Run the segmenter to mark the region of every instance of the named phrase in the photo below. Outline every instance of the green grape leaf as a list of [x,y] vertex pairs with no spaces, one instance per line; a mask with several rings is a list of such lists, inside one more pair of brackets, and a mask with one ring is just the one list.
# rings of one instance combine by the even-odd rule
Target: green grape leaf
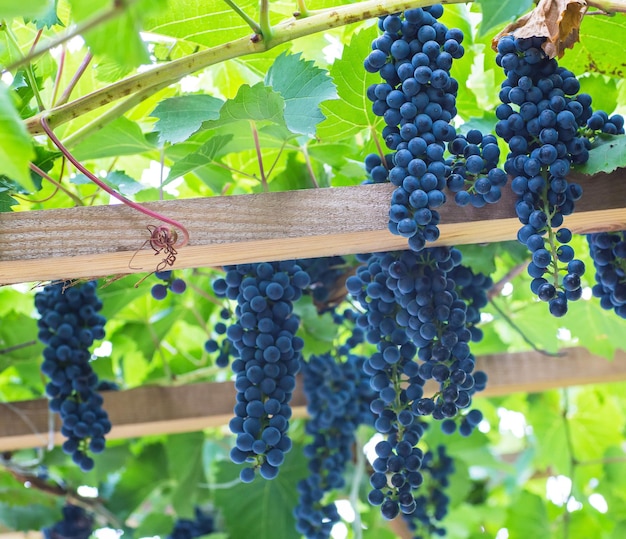
[[[295,520],[293,516],[293,510],[298,500],[297,483],[307,475],[307,464],[301,447],[295,445],[287,455],[277,477],[269,482],[258,476],[251,484],[239,483],[227,489],[215,490],[215,499],[222,512],[231,537],[248,537],[253,529],[255,539],[291,538],[295,535]],[[241,466],[223,462],[217,475],[217,483],[227,483],[238,477]]]
[[168,177],[164,183],[164,185],[175,179],[186,174],[209,164],[217,158],[224,155],[223,150],[226,145],[232,140],[232,135],[215,135],[210,138],[196,151],[175,162],[170,171]]
[[18,1],[14,0],[0,0],[0,19],[7,19],[15,17],[36,17],[44,13],[49,6],[49,0],[22,0]]
[[567,51],[564,57],[560,63],[576,73],[594,72],[613,76],[622,80],[626,74],[626,60],[623,53],[623,37],[626,32],[626,14],[618,13],[610,17],[585,17],[580,28],[580,39],[571,51]]
[[120,193],[124,195],[133,195],[146,188],[144,185],[129,176],[122,171],[118,171],[116,170],[109,173],[105,179],[105,182],[114,188]]
[[593,147],[589,152],[589,159],[584,165],[575,168],[580,172],[587,175],[593,175],[602,172],[609,173],[621,167],[626,167],[626,136],[622,135],[603,135],[596,140]]
[[339,99],[325,102],[321,104],[321,111],[327,118],[318,125],[317,135],[323,142],[344,142],[350,137],[368,128],[372,130],[382,121],[374,115],[371,109],[371,104],[366,94],[368,86],[381,81],[378,74],[368,73],[363,66],[363,62],[371,50],[371,42],[377,35],[376,29],[372,27],[353,35],[349,45],[344,48],[342,58],[334,62],[330,70],[330,74],[336,86]]
[[204,435],[199,432],[180,434],[172,434],[168,436],[165,448],[168,464],[169,476],[176,484],[172,493],[172,502],[177,514],[191,516],[196,500],[197,485],[204,481],[202,460]]
[[56,25],[58,25],[62,27],[65,26],[59,18],[57,12],[57,8],[58,0],[48,0],[48,5],[46,10],[38,16],[32,20],[38,30],[46,28],[48,29]]
[[325,118],[321,112],[319,106],[322,101],[336,99],[337,95],[335,87],[327,72],[315,66],[313,62],[303,60],[300,54],[289,54],[284,53],[278,56],[270,68],[265,79],[265,83],[281,94],[285,101],[284,115],[287,126],[292,132],[311,136],[315,135],[316,125]]
[[[242,120],[246,120],[258,122],[267,121],[281,125],[285,123],[284,117],[285,101],[281,95],[262,83],[258,83],[253,86],[245,84],[240,87],[235,97],[226,101],[220,111],[220,118],[215,122],[221,125]],[[209,126],[214,125],[210,121]]]
[[[229,41],[251,34],[251,29],[243,19],[224,2],[220,0],[215,0],[199,3],[186,0],[169,0],[168,9],[146,17],[145,21],[144,30],[155,33],[206,46],[220,45]],[[238,0],[237,5],[254,19],[258,9],[258,3],[253,0]]]
[[7,212],[11,211],[11,206],[17,205],[18,203],[10,194],[7,188],[0,188],[0,212]]
[[115,513],[118,517],[124,520],[155,490],[160,488],[160,484],[167,479],[163,475],[163,471],[167,469],[167,458],[162,444],[154,443],[144,446],[142,451],[127,460],[118,480],[112,488],[111,495],[107,502],[107,508]]
[[185,140],[199,129],[203,122],[209,120],[215,120],[219,118],[219,111],[224,103],[222,100],[209,95],[196,94],[173,97],[160,102],[150,115],[159,119],[153,129],[159,132],[159,140],[162,142],[177,143]]
[[551,536],[550,523],[545,501],[541,497],[524,490],[510,503],[506,523],[510,539],[525,539],[533,537],[540,538],[538,537],[546,538]]
[[[168,4],[165,0],[142,0],[133,3],[116,16],[88,31],[83,34],[84,39],[94,54],[112,59],[121,66],[130,68],[150,63],[150,59],[146,45],[140,35],[144,17],[153,12],[159,12]],[[92,17],[95,12],[105,12],[111,9],[109,0],[92,0],[88,3],[80,0],[70,0],[73,16],[77,21]]]
[[570,331],[573,338],[577,339],[579,345],[588,349],[592,353],[610,359],[614,356],[616,349],[623,348],[623,342],[624,324],[622,319],[601,307],[597,298],[586,301],[569,302],[568,313],[564,324]]
[[122,116],[107,125],[99,131],[73,148],[72,152],[76,158],[80,160],[95,159],[109,157],[116,157],[122,155],[130,155],[144,152],[156,148],[146,138],[138,124]]
[[504,23],[511,22],[529,10],[533,4],[533,0],[519,0],[515,2],[507,2],[500,0],[478,0],[482,13],[482,18],[478,28],[478,36],[480,37],[485,35],[494,28]]
[[35,156],[32,140],[14,106],[8,89],[4,84],[0,84],[0,141],[0,162],[2,166],[0,172],[18,183],[29,192],[35,191],[35,187],[29,169],[29,163]]
[[550,391],[540,394],[529,395],[529,412],[526,416],[529,423],[532,427],[538,450],[535,455],[535,463],[541,469],[551,468],[553,474],[568,473],[570,462],[570,455],[562,412],[560,394],[556,391]]
[[570,431],[573,442],[575,458],[582,461],[589,461],[602,458],[610,446],[619,444],[623,438],[622,432],[625,422],[623,413],[620,409],[615,400],[608,398],[597,389],[587,387],[576,395],[574,413],[568,418]]
[[10,529],[20,531],[39,530],[46,526],[53,525],[59,518],[60,514],[59,510],[56,506],[48,507],[38,504],[32,504],[25,506],[17,506],[2,502],[0,502],[0,522]]

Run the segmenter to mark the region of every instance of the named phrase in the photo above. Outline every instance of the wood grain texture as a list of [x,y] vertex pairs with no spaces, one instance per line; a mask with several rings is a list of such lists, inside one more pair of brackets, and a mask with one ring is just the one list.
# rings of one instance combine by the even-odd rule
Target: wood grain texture
[[[218,266],[227,264],[362,253],[408,248],[405,239],[387,231],[389,201],[393,186],[389,184],[374,185],[154,202],[145,205],[188,226],[191,239],[189,245],[180,250],[174,268]],[[146,226],[153,223],[142,214],[122,205],[104,206],[0,214],[0,284],[112,275],[153,271],[161,258],[145,243],[149,236]],[[491,242],[515,239],[519,224],[515,216],[513,194],[507,191],[499,203],[479,209],[458,207],[452,202],[441,208],[441,236],[437,244],[454,245]],[[566,218],[565,224],[576,233],[626,229],[626,187],[624,168],[613,173],[587,177],[572,175],[571,179],[583,185],[585,193],[574,214]]]
[[[232,382],[200,383],[184,386],[170,387],[146,386],[124,391],[103,393],[106,407],[113,425],[109,438],[127,438],[158,434],[198,431],[205,428],[225,426],[231,418],[235,401],[235,391]],[[569,348],[563,357],[548,357],[535,352],[482,356],[477,359],[477,369],[487,371],[489,378],[488,388],[477,396],[481,397],[506,395],[516,392],[541,392],[552,388],[626,380],[626,352],[618,352],[613,361],[592,355],[584,348]],[[54,432],[49,433],[47,399],[0,404],[0,451],[6,451],[61,443],[60,424],[55,415]],[[300,383],[294,393],[292,406],[295,417],[306,417],[306,404]],[[427,384],[426,394],[433,394],[436,390],[435,386]]]

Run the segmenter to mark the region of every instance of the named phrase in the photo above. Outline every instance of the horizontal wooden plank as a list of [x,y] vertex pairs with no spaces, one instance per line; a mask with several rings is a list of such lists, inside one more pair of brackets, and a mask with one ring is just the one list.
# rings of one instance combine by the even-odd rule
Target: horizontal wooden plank
[[[104,393],[105,405],[114,426],[108,438],[126,438],[167,433],[188,432],[228,425],[236,398],[232,382],[218,383],[204,383],[170,387],[146,386],[124,391]],[[626,380],[626,352],[618,352],[613,361],[592,355],[584,348],[570,348],[560,357],[550,357],[534,352],[483,356],[477,359],[477,368],[486,371],[489,377],[488,388],[478,396],[493,396],[506,395],[516,392],[541,392],[552,388],[595,383],[604,383]],[[46,399],[0,404],[0,451],[8,451],[62,442],[59,422],[55,415],[53,432],[49,432],[49,415]],[[295,417],[306,416],[305,397],[298,387],[293,396],[292,405]],[[427,390],[434,394],[436,388],[431,385]]]
[[[218,266],[227,264],[373,252],[408,248],[405,239],[391,234],[387,229],[389,202],[393,186],[389,184],[372,185],[154,202],[145,205],[183,223],[189,230],[191,239],[188,246],[180,249],[174,268]],[[161,259],[145,242],[149,237],[147,225],[156,224],[144,215],[125,206],[115,205],[0,214],[0,284],[125,274],[152,271]],[[500,203],[479,209],[458,207],[452,202],[441,208],[441,236],[437,244],[455,245],[515,239],[519,223],[514,214],[514,196],[507,190]],[[611,174],[570,178],[584,186],[585,194],[577,204],[577,212],[566,218],[566,225],[578,233],[626,229],[626,185],[624,168]]]

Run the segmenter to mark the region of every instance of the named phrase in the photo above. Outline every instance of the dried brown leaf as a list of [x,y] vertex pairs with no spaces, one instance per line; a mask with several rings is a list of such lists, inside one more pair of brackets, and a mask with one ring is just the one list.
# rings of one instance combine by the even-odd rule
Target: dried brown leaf
[[544,51],[550,58],[563,56],[565,49],[573,47],[575,43],[579,41],[579,30],[582,20],[587,9],[587,0],[541,0],[534,10],[509,25],[498,34],[492,41],[492,47],[496,50],[498,42],[502,36],[511,34],[519,38],[542,37],[547,39],[542,46]]

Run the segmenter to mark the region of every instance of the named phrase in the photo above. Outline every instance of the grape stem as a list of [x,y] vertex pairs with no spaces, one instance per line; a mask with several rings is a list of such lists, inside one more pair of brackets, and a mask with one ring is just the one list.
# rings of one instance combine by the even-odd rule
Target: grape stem
[[262,34],[261,26],[255,21],[240,8],[236,3],[231,0],[223,0],[229,7],[247,23],[255,34]]
[[[41,97],[34,73],[31,63],[28,62],[24,70],[29,85],[35,97],[40,112],[45,110],[45,106]],[[0,29],[3,29],[9,41],[18,52],[20,50],[20,46],[12,30],[5,20],[1,20],[0,23]]]
[[84,205],[83,201],[73,193],[65,188],[61,183],[54,179],[44,171],[37,166],[33,163],[30,163],[29,166],[31,170],[54,185],[57,189],[62,191],[69,197],[78,205],[80,206]]
[[252,120],[250,123],[254,141],[259,167],[261,182],[264,192],[268,192],[269,188],[267,178],[264,170],[262,154],[258,133],[255,123]]
[[532,349],[540,354],[550,357],[561,357],[566,354],[563,352],[558,352],[554,353],[540,348],[527,337],[520,327],[516,325],[513,321],[497,304],[494,299],[489,299],[489,302],[496,311],[504,320]]
[[567,388],[563,388],[562,392],[563,398],[562,397],[563,406],[561,415],[562,417],[565,437],[569,455],[569,471],[568,475],[571,482],[564,505],[563,522],[563,539],[568,539],[570,534],[570,527],[571,521],[570,512],[567,506],[572,496],[574,485],[576,470],[578,462],[575,457],[573,439],[568,417],[569,411],[569,392]]
[[[368,19],[413,8],[428,6],[434,4],[433,0],[417,0],[413,1],[391,0],[384,2],[377,0],[365,1],[327,9],[305,18],[287,20],[273,27],[271,40],[253,40],[248,36],[195,53],[111,84],[59,107],[55,107],[46,113],[50,125],[55,127],[112,102],[142,91],[144,99],[186,76],[209,66],[231,59],[251,54],[264,52],[283,43],[305,36]],[[41,114],[25,120],[27,129],[34,135],[43,133],[40,122]],[[447,0],[446,4],[464,4],[467,0]]]
[[53,104],[56,106],[63,105],[68,101],[71,94],[78,82],[80,78],[84,73],[87,68],[93,57],[92,53],[88,51],[76,72],[61,96],[58,101]]
[[264,42],[268,43],[272,40],[273,34],[272,26],[270,20],[270,4],[269,0],[260,0],[260,24],[261,34]]
[[186,228],[179,222],[164,216],[126,198],[98,178],[76,159],[56,136],[48,124],[45,115],[40,118],[42,127],[53,143],[79,171],[110,195],[132,208],[143,213],[148,216],[168,224],[177,228],[182,232],[183,238],[176,248],[180,248],[186,245],[189,240],[189,234]]

